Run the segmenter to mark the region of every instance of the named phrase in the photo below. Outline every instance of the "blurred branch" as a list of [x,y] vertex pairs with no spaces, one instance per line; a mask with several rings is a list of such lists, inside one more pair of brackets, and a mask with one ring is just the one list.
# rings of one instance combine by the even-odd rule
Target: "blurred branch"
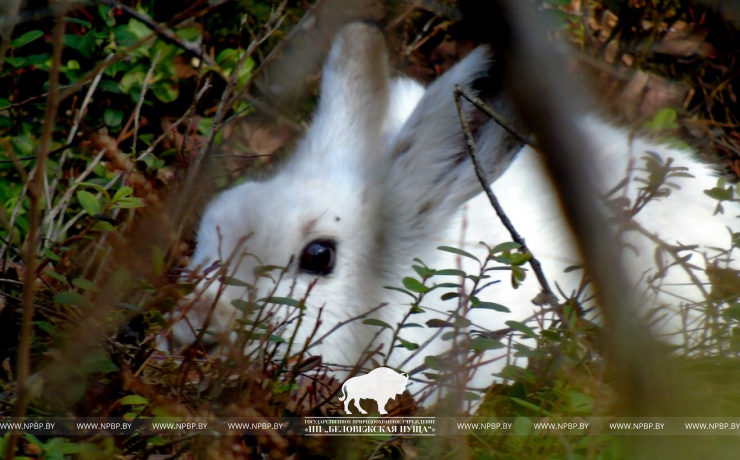
[[[53,32],[53,41],[54,45],[49,80],[49,93],[35,171],[28,187],[30,201],[28,215],[28,235],[26,243],[25,273],[22,297],[23,312],[18,353],[17,388],[17,400],[13,413],[13,417],[24,417],[27,408],[30,394],[29,381],[31,364],[30,359],[31,344],[33,333],[33,317],[35,308],[36,267],[36,258],[41,220],[41,200],[46,177],[46,164],[52,140],[59,103],[59,82],[65,25],[64,11],[57,16],[56,25]],[[11,460],[15,457],[15,450],[18,439],[18,434],[11,434],[7,442],[5,458]]]
[[[203,60],[207,65],[212,66],[216,65],[215,61],[208,54],[201,52],[203,51],[198,44],[187,42],[179,37],[169,28],[162,28],[153,20],[148,16],[118,1],[112,0],[107,1],[111,7],[117,8],[127,15],[141,22],[160,37],[164,42],[169,43],[181,48],[193,56]],[[231,0],[221,0],[210,3],[209,10],[219,6]]]
[[598,202],[595,184],[601,183],[594,160],[589,151],[592,142],[577,124],[579,95],[583,93],[565,67],[565,60],[549,43],[543,32],[546,28],[537,20],[536,11],[529,8],[529,2],[499,0],[495,2],[494,23],[488,25],[493,32],[494,45],[500,46],[505,81],[523,121],[535,135],[543,153],[548,171],[556,188],[568,222],[573,230],[582,253],[587,271],[596,286],[597,294],[606,322],[604,330],[608,349],[622,379],[624,404],[631,415],[669,415],[674,408],[669,389],[673,387],[672,374],[666,370],[666,357],[660,352],[641,316],[636,299],[624,273],[613,230],[608,223],[606,209]]

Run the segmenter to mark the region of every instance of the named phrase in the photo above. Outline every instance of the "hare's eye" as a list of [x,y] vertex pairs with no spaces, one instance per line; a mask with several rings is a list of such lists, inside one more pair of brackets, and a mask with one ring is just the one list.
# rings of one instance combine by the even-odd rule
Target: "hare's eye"
[[335,262],[336,242],[329,240],[315,240],[305,246],[301,253],[300,260],[300,269],[304,272],[321,275],[327,275],[331,273],[334,267]]

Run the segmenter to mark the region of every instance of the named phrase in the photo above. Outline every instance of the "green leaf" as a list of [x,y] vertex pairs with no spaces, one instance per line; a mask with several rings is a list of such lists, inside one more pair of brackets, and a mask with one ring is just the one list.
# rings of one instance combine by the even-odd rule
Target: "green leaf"
[[453,292],[449,292],[444,294],[440,297],[442,301],[449,300],[454,298],[458,298],[460,295],[459,293]]
[[122,198],[130,196],[133,192],[133,188],[126,186],[121,186],[115,193],[111,201],[116,201]]
[[400,343],[400,347],[406,348],[408,350],[413,351],[419,348],[419,345],[415,343],[407,341],[399,337],[398,336],[398,340]]
[[300,301],[291,298],[283,297],[271,297],[269,298],[263,298],[258,301],[265,301],[268,303],[279,305],[284,305],[292,307],[300,308],[302,309],[306,307],[302,306]]
[[99,373],[105,373],[118,371],[119,369],[110,359],[106,353],[99,349],[95,349],[84,356],[80,365],[80,369],[85,375]]
[[704,190],[704,193],[708,196],[716,200],[720,201],[731,200],[733,193],[731,188],[727,189],[716,187],[708,190]]
[[531,410],[538,414],[542,412],[542,409],[538,406],[525,400],[515,397],[510,397],[511,401],[521,406]]
[[436,249],[446,252],[458,255],[472,259],[480,263],[479,259],[470,253],[460,249],[448,246],[440,246]]
[[239,310],[248,315],[252,313],[256,309],[256,305],[254,303],[250,302],[240,299],[236,299],[231,301],[232,305]]
[[45,34],[40,30],[32,30],[11,41],[12,48],[17,49],[23,46],[36,40]]
[[102,207],[100,203],[96,197],[91,193],[83,190],[79,190],[76,194],[77,198],[81,205],[85,210],[88,214],[93,215],[100,214]]
[[527,436],[535,433],[534,424],[529,418],[520,416],[515,418],[513,425],[513,434],[521,436]]
[[229,286],[244,287],[251,287],[251,285],[250,284],[233,277],[228,276],[224,276],[220,278],[220,282],[225,285]]
[[76,18],[69,17],[65,17],[65,21],[69,23],[73,23],[89,29],[90,28],[92,27],[92,23],[89,21],[84,20]]
[[473,308],[480,308],[489,309],[500,312],[509,313],[510,309],[502,305],[496,303],[490,302],[478,302],[473,305]]
[[44,251],[45,256],[49,259],[53,261],[61,261],[61,257],[54,253],[50,250],[47,248],[45,248]]
[[54,336],[58,336],[58,331],[55,326],[51,323],[47,321],[38,321],[34,323],[42,330],[48,333],[49,335]]
[[465,271],[454,269],[444,269],[442,270],[438,270],[434,272],[435,277],[436,276],[455,276],[464,277],[467,275]]
[[419,324],[415,323],[405,323],[401,325],[400,324],[400,328],[405,328],[416,327],[423,328],[423,326]]
[[431,369],[439,371],[444,370],[448,368],[447,364],[444,360],[437,356],[425,356],[424,361],[425,365]]
[[363,320],[363,324],[365,324],[373,326],[379,326],[377,327],[392,329],[390,325],[380,320],[372,318],[367,319]]
[[134,197],[123,197],[125,198],[120,198],[112,205],[116,208],[126,209],[133,208],[141,208],[146,206],[142,198]]
[[106,125],[110,127],[116,127],[120,126],[123,120],[123,115],[124,117],[123,111],[116,109],[110,108],[106,108],[103,116],[103,120]]
[[416,296],[405,289],[394,287],[396,286],[383,286],[384,289],[387,289],[391,291],[395,291],[402,292],[413,299],[416,299]]
[[54,295],[54,302],[58,304],[65,305],[70,305],[84,307],[89,307],[90,303],[88,299],[82,295],[78,293],[74,292],[65,292]]
[[419,281],[414,278],[409,277],[405,277],[402,281],[405,288],[413,292],[422,293],[427,293],[430,289],[429,287],[425,286]]
[[533,329],[526,325],[520,322],[514,321],[506,321],[505,325],[507,325],[513,329],[519,331],[524,335],[528,337],[537,339],[538,337],[537,333]]
[[736,321],[740,321],[740,303],[734,303],[731,305],[722,312],[722,315],[726,318],[731,319]]
[[452,327],[454,325],[453,324],[447,321],[439,319],[431,319],[426,322],[427,327],[436,328]]
[[676,121],[677,117],[677,113],[675,109],[669,108],[661,108],[656,113],[653,118],[645,123],[645,127],[651,130],[657,131],[677,128],[678,126]]
[[97,221],[91,228],[92,231],[100,232],[111,231],[115,229],[115,228],[110,222],[104,221]]
[[476,337],[470,341],[471,347],[474,351],[478,352],[486,350],[492,350],[504,348],[506,346],[499,341],[486,337]]
[[69,284],[68,280],[63,276],[57,273],[50,270],[45,270],[43,273],[60,282],[67,285]]
[[88,291],[99,292],[99,288],[92,282],[86,279],[82,278],[77,278],[72,280],[72,284],[77,287]]
[[521,244],[514,242],[506,242],[497,245],[491,249],[490,254],[494,254],[502,252],[516,250],[521,248]]
[[118,404],[126,406],[148,405],[149,401],[145,398],[141,396],[137,395],[128,395],[118,400]]
[[412,265],[412,267],[417,274],[421,277],[423,278],[431,276],[435,274],[435,271],[423,266],[416,265]]
[[98,192],[104,197],[105,197],[106,201],[110,201],[110,196],[105,188],[97,184],[89,182],[84,182],[80,184],[81,186],[90,187],[94,189]]

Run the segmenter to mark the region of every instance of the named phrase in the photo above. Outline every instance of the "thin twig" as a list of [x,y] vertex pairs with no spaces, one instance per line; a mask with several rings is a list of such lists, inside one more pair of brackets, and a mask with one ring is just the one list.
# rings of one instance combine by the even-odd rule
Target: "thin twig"
[[[203,53],[197,44],[189,43],[177,36],[171,29],[158,27],[160,26],[148,16],[126,5],[119,1],[109,1],[108,3],[113,7],[119,9],[127,15],[143,23],[148,28],[158,35],[164,42],[172,44],[184,50],[193,56],[204,61],[207,65],[213,67],[217,65],[208,53]],[[229,0],[221,0],[213,3],[209,7],[219,6]]]
[[[50,94],[48,98],[35,173],[28,187],[30,201],[29,210],[29,227],[26,245],[25,276],[22,297],[23,310],[18,355],[17,398],[13,416],[21,418],[25,415],[30,395],[29,381],[31,365],[30,358],[30,351],[33,332],[33,322],[36,279],[36,254],[41,223],[40,200],[43,192],[42,185],[46,176],[46,163],[51,144],[59,102],[59,81],[65,24],[65,13],[59,13],[53,35],[54,46],[49,81]],[[15,449],[19,435],[11,433],[7,442],[5,458],[12,460],[15,456]]]
[[237,63],[223,93],[220,101],[210,129],[201,149],[195,156],[190,166],[188,174],[188,188],[199,176],[201,165],[207,153],[210,149],[224,119],[227,113],[231,108],[236,100],[250,87],[254,77],[249,80],[239,92],[235,94],[236,86],[239,80],[239,75],[243,67],[256,50],[260,44],[275,32],[280,25],[284,17],[283,12],[287,4],[287,0],[283,0],[273,12],[267,22],[263,27],[263,35],[258,39],[252,40],[243,54]]
[[[464,113],[460,96],[470,100],[465,94],[472,95],[457,84],[454,91],[455,101],[466,142],[467,151],[472,161],[476,175],[494,210],[514,241],[519,244],[524,251],[530,254],[529,263],[542,289],[544,296],[544,302],[559,311],[557,297],[551,289],[539,261],[527,246],[524,239],[516,230],[501,206],[484,175],[483,169],[477,157],[477,149],[474,138]],[[512,130],[508,129],[495,118],[493,119],[522,142],[527,142]],[[479,100],[480,104],[479,108],[485,112],[486,104]]]
[[463,97],[480,110],[487,116],[508,132],[518,141],[523,144],[527,145],[536,150],[539,150],[536,144],[532,139],[528,138],[521,134],[506,121],[505,118],[500,115],[487,104],[479,98],[471,93],[469,90],[458,85],[455,85],[455,94],[456,98]]
[[141,109],[144,103],[145,97],[149,87],[149,84],[153,77],[154,72],[159,61],[161,54],[159,50],[158,50],[153,59],[150,67],[143,82],[142,89],[133,114],[134,120],[134,131],[132,145],[132,152],[136,152],[137,141],[140,123],[140,117]]

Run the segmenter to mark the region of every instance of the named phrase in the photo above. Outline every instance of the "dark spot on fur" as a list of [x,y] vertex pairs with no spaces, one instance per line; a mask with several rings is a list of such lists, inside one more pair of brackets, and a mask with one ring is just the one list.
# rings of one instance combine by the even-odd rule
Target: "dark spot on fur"
[[417,214],[418,216],[422,216],[427,213],[430,212],[433,207],[433,203],[431,201],[427,201],[421,205]]

